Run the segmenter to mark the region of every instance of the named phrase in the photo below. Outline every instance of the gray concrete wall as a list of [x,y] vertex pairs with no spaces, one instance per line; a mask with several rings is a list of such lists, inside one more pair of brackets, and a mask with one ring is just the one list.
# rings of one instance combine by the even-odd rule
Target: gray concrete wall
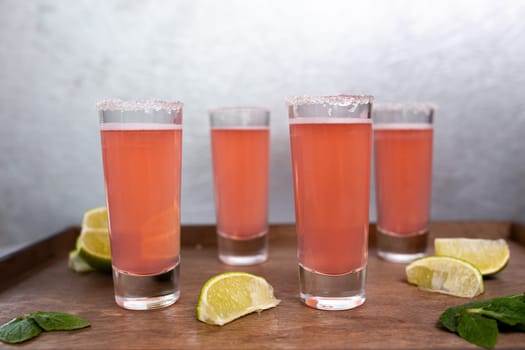
[[[0,243],[2,247],[38,239],[80,221],[83,210],[104,203],[103,181],[96,101],[113,96],[128,99],[153,97],[182,100],[185,104],[184,127],[182,215],[183,224],[214,223],[207,109],[227,105],[260,105],[272,109],[271,186],[270,221],[293,222],[293,202],[285,96],[311,94],[371,93],[380,101],[432,101],[440,106],[435,123],[435,152],[432,215],[434,220],[525,220],[525,1],[424,1],[377,1],[193,0],[170,1],[136,0],[0,0]],[[375,220],[374,202],[372,198],[370,219]]]

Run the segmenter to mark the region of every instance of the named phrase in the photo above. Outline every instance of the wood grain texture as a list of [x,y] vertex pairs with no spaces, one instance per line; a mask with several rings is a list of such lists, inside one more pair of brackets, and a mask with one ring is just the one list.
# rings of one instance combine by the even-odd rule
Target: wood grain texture
[[[466,302],[470,300],[420,291],[406,283],[404,265],[385,262],[376,257],[372,238],[369,256],[366,303],[357,309],[346,311],[320,311],[306,307],[299,301],[295,237],[294,226],[278,225],[270,228],[270,256],[268,262],[257,266],[239,268],[229,267],[218,262],[214,242],[214,230],[212,226],[182,228],[181,298],[175,305],[161,310],[145,311],[130,311],[119,308],[114,301],[111,275],[94,272],[83,274],[73,272],[67,268],[67,254],[74,235],[71,231],[64,232],[62,244],[47,245],[49,249],[54,251],[40,267],[29,271],[0,290],[0,322],[5,322],[16,316],[37,310],[63,311],[77,314],[91,321],[92,327],[80,331],[47,333],[19,347],[35,349],[218,349],[376,349],[380,348],[419,349],[428,348],[461,349],[479,349],[443,329],[436,323],[440,313],[448,307]],[[201,287],[208,278],[221,272],[241,270],[264,276],[274,287],[276,297],[283,300],[278,307],[258,314],[252,314],[221,327],[203,324],[195,319],[195,308]],[[431,236],[507,238],[511,249],[511,259],[507,269],[486,281],[486,292],[475,299],[482,299],[525,292],[525,261],[524,230],[506,222],[463,222],[459,223],[434,223],[431,232]],[[500,334],[497,349],[525,348],[525,333]],[[6,271],[5,262],[0,262],[0,271]]]

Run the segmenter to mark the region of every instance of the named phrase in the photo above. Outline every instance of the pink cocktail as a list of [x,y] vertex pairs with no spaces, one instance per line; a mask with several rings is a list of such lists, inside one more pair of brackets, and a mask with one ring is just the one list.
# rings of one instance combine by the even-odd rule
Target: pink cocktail
[[218,241],[218,256],[222,262],[232,265],[248,265],[264,262],[267,258],[268,204],[269,148],[270,137],[269,124],[269,112],[261,108],[236,107],[217,109],[210,111],[211,133],[211,140]]
[[101,115],[101,138],[105,185],[108,210],[112,260],[116,298],[117,303],[124,308],[137,309],[147,309],[166,306],[175,302],[179,296],[178,283],[178,275],[180,248],[180,206],[182,137],[181,118],[181,104],[152,101],[126,102],[122,101],[109,101],[98,104]]
[[306,269],[320,273],[336,275],[360,270],[366,265],[367,251],[367,236],[369,220],[369,189],[371,124],[369,119],[345,118],[298,118],[290,120],[290,129],[293,175],[295,182],[295,199],[296,221],[299,249],[299,263]]
[[374,111],[374,137],[375,171],[378,243],[378,252],[381,257],[391,261],[407,262],[424,255],[429,226],[429,220],[431,196],[433,129],[431,121],[433,110],[425,106],[390,105],[390,107],[380,106]]
[[107,123],[102,126],[101,137],[105,174],[106,192],[109,209],[112,255],[112,261],[114,268],[126,273],[141,275],[148,275],[172,269],[177,265],[179,258],[179,240],[180,222],[179,215],[181,148],[182,131],[179,125],[165,124],[133,124]]
[[211,135],[215,188],[221,192],[216,194],[217,230],[221,235],[235,239],[252,239],[265,234],[268,229],[267,218],[268,196],[269,150],[269,127],[250,127],[222,128],[218,127],[211,130]]
[[372,96],[329,96],[292,98],[288,102],[290,114],[290,137],[295,200],[295,208],[301,290],[301,298],[307,305],[321,309],[349,309],[362,304],[365,300],[364,282],[366,269],[369,219],[370,164],[371,152],[371,128],[370,111]]

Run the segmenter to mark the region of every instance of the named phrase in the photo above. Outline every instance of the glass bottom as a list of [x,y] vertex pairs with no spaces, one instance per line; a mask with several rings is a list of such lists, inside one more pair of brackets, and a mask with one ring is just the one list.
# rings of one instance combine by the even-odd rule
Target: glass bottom
[[379,257],[390,262],[403,263],[408,263],[415,259],[425,256],[426,254],[428,235],[429,234],[428,230],[413,235],[405,236],[394,235],[384,230],[377,226],[377,253]]
[[116,303],[123,308],[133,310],[148,310],[166,307],[175,303],[180,298],[179,283],[179,262],[173,269],[156,275],[151,275],[143,276],[126,273],[113,268],[113,277]]
[[300,293],[300,297],[303,303],[312,308],[323,310],[346,310],[355,308],[363,304],[366,299],[365,294],[366,266],[359,270],[341,275],[330,275],[318,273],[299,265]]
[[217,236],[218,242],[218,257],[220,261],[228,265],[241,266],[252,265],[262,263],[266,261],[268,257],[268,237],[267,232],[252,239],[241,240],[228,237],[218,232]]

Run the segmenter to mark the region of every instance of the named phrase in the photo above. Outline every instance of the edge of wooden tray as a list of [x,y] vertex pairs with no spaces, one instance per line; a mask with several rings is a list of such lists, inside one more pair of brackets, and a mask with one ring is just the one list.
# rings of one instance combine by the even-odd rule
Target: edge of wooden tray
[[[7,289],[12,285],[45,267],[47,263],[56,258],[61,258],[74,248],[76,240],[80,230],[79,226],[72,226],[56,234],[23,247],[0,258],[0,274],[2,278],[0,282],[0,291]],[[495,238],[502,237],[513,241],[525,247],[525,226],[514,222],[506,221],[459,221],[457,222],[435,222],[431,224],[431,237],[432,235],[432,226],[440,225],[440,232],[444,228],[453,235],[457,235],[459,231],[466,236],[474,236],[484,238]],[[212,246],[216,245],[215,225],[189,225],[181,227],[181,246]],[[281,244],[295,244],[296,240],[295,231],[292,224],[276,224],[270,226],[270,245]],[[375,235],[376,231],[375,224],[370,224],[369,247],[375,246]]]

